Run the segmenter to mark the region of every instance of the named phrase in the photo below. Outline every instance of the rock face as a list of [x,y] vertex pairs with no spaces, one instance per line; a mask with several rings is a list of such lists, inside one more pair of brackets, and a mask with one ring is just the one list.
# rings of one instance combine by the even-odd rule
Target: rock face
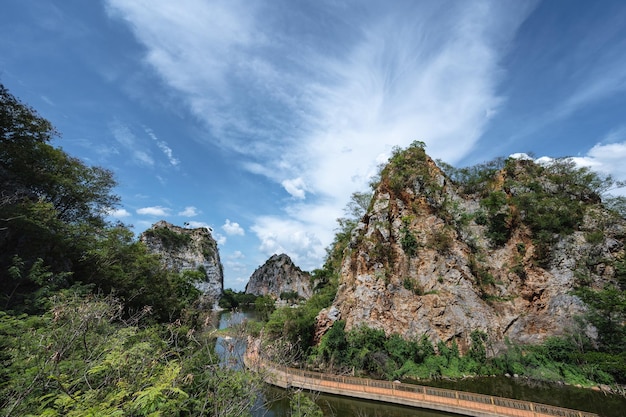
[[151,253],[159,254],[166,268],[178,272],[186,270],[198,270],[204,273],[206,277],[204,281],[196,284],[196,288],[202,292],[201,304],[210,308],[217,309],[217,304],[223,292],[223,267],[220,260],[217,243],[212,236],[210,229],[204,228],[188,229],[176,226],[164,221],[159,221],[140,235],[140,240],[145,243]]
[[[613,261],[624,257],[626,226],[623,219],[610,214],[601,207],[598,196],[578,194],[578,190],[562,190],[554,169],[539,166],[530,161],[510,160],[493,172],[480,189],[456,186],[424,152],[423,147],[416,146],[397,155],[383,171],[369,210],[353,231],[351,241],[344,253],[339,288],[332,307],[319,314],[316,335],[317,340],[335,319],[346,320],[346,330],[363,325],[412,338],[427,334],[434,343],[456,341],[463,352],[470,346],[470,333],[476,329],[488,333],[494,353],[504,346],[505,338],[521,343],[539,343],[548,337],[577,329],[576,317],[585,312],[585,305],[572,292],[583,276],[587,285],[599,287],[614,279]],[[544,225],[534,217],[544,207],[555,225]],[[577,331],[585,331],[593,337],[594,329],[586,328]],[[563,219],[568,216],[575,217],[572,225]],[[562,195],[566,194],[565,200],[550,200]],[[545,181],[536,175],[547,175]]]
[[299,297],[307,299],[311,297],[313,293],[313,287],[310,274],[304,272],[292,262],[289,256],[285,254],[278,255],[274,254],[264,264],[255,270],[246,286],[245,293],[259,296],[266,295],[270,295],[277,300],[282,293],[293,292],[297,293]]

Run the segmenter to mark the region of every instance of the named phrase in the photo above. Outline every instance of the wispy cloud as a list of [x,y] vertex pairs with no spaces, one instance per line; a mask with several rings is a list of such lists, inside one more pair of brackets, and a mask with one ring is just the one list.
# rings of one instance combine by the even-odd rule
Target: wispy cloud
[[[417,139],[426,141],[429,153],[453,163],[470,150],[502,102],[495,89],[502,75],[499,61],[511,37],[530,11],[533,2],[400,2],[391,7],[385,2],[350,3],[318,2],[307,12],[284,9],[281,3],[244,3],[238,1],[188,2],[184,8],[167,1],[136,1],[108,0],[110,14],[127,22],[137,38],[146,48],[145,62],[184,98],[190,110],[210,128],[214,142],[243,156],[242,166],[274,181],[296,200],[288,203],[283,216],[258,218],[252,229],[260,240],[263,253],[285,252],[304,261],[319,264],[333,231],[335,222],[352,192],[364,189],[382,156],[388,155],[393,146],[405,146]],[[309,25],[319,26],[324,21],[325,31],[306,31]]]
[[154,216],[157,217],[157,216],[164,217],[169,215],[171,211],[169,208],[167,208],[160,206],[152,206],[150,207],[146,207],[140,208],[136,210],[137,214],[144,215]]
[[169,163],[173,166],[177,166],[180,162],[177,158],[174,157],[172,149],[168,146],[166,142],[159,139],[154,133],[151,129],[146,128],[145,130],[149,137],[154,140],[159,148],[168,159]]
[[111,131],[117,142],[127,150],[131,156],[133,161],[139,165],[150,166],[154,166],[154,160],[147,150],[140,148],[136,136],[131,131],[129,127],[119,122],[114,122],[111,126]]
[[194,217],[200,214],[200,213],[196,207],[192,206],[188,206],[182,211],[178,213],[179,216],[190,217]]
[[245,231],[244,230],[238,223],[234,222],[232,222],[228,219],[227,218],[224,225],[222,225],[222,229],[229,235],[237,235],[241,236],[245,235]]

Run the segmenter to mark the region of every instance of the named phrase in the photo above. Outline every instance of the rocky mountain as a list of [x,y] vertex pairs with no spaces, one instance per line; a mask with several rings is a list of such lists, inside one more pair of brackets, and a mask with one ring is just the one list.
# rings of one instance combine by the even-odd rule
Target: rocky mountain
[[307,299],[311,297],[313,293],[313,287],[310,274],[303,271],[293,263],[290,257],[285,254],[278,255],[274,254],[261,266],[255,270],[246,286],[245,293],[259,296],[264,295],[270,295],[276,299],[280,298],[281,294],[286,293],[296,293],[299,297]]
[[145,243],[151,253],[159,254],[166,268],[179,272],[187,270],[201,271],[205,277],[203,281],[195,284],[196,288],[202,292],[201,303],[207,307],[215,309],[223,291],[223,267],[221,263],[217,244],[209,229],[204,227],[192,229],[179,227],[162,220],[156,223],[140,235],[140,240]]
[[541,165],[525,158],[500,160],[471,169],[443,171],[424,151],[423,144],[414,143],[409,149],[396,152],[383,170],[368,211],[355,228],[344,254],[338,291],[332,306],[318,315],[317,340],[337,319],[346,320],[346,330],[362,325],[385,330],[387,334],[398,333],[407,338],[428,335],[434,343],[456,341],[463,352],[470,345],[470,333],[476,329],[487,333],[494,352],[503,346],[506,339],[521,343],[538,343],[551,336],[570,331],[585,331],[593,337],[595,329],[588,326],[580,330],[576,317],[584,313],[586,306],[573,292],[579,285],[600,288],[607,282],[616,281],[616,266],[624,267],[626,226],[623,218],[603,208],[598,191],[602,186],[587,171],[576,168],[571,160],[559,160]]

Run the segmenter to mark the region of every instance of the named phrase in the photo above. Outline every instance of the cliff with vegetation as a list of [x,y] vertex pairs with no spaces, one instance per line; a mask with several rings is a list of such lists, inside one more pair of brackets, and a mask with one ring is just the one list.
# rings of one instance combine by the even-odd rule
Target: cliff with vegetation
[[204,227],[192,229],[179,227],[162,220],[156,223],[152,227],[141,234],[140,239],[147,247],[149,252],[158,255],[162,262],[168,270],[181,274],[186,274],[195,287],[201,294],[200,303],[210,308],[216,308],[223,291],[223,267],[221,263],[217,244],[209,229]]
[[296,298],[307,299],[311,297],[313,290],[311,275],[303,271],[295,265],[289,256],[285,254],[278,255],[274,254],[261,266],[254,271],[249,280],[246,286],[245,293],[257,296],[264,296],[269,295],[276,299],[292,299]]
[[551,337],[580,332],[594,340],[598,338],[598,323],[580,321],[588,311],[591,292],[611,287],[620,288],[625,284],[625,253],[626,223],[622,217],[602,204],[600,193],[613,182],[575,166],[571,160],[554,160],[539,165],[528,158],[501,160],[464,170],[438,164],[426,155],[422,144],[416,143],[406,150],[396,152],[382,172],[369,208],[354,229],[344,254],[337,294],[332,306],[320,315],[317,332],[322,334],[330,325],[327,312],[336,320],[344,320],[346,332],[361,326],[383,330],[387,336],[398,334],[407,339],[415,339],[425,335],[433,342],[456,343],[462,352],[470,348],[474,330],[486,335],[493,353],[502,349],[507,341],[524,344],[538,344]]

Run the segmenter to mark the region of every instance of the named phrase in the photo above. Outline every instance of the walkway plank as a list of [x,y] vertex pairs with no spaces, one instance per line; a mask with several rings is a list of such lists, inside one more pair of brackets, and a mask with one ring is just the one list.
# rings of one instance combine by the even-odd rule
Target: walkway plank
[[530,402],[466,392],[394,382],[342,376],[301,370],[282,366],[260,358],[257,348],[249,346],[244,357],[245,365],[252,369],[266,371],[266,383],[285,388],[292,387],[344,396],[380,401],[421,408],[460,414],[475,417],[599,417],[597,414]]

